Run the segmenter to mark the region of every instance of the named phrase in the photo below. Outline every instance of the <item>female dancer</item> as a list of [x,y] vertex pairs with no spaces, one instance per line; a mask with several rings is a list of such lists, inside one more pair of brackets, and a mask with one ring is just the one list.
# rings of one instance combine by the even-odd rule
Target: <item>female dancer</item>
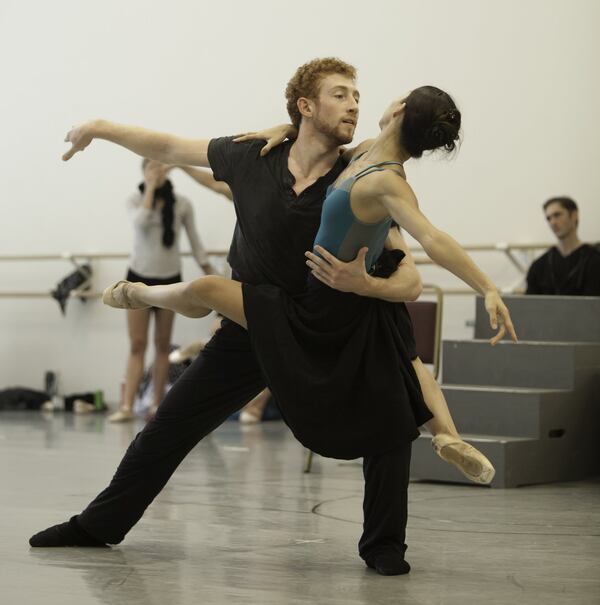
[[[188,199],[175,194],[171,182],[166,178],[169,167],[154,161],[145,159],[142,164],[144,182],[139,185],[140,192],[127,201],[134,228],[134,247],[130,258],[127,280],[142,283],[149,286],[173,284],[181,281],[181,265],[179,247],[179,232],[185,227],[195,260],[205,273],[211,274],[215,272],[207,257],[196,230],[192,205]],[[149,415],[154,414],[164,396],[168,375],[170,346],[174,314],[171,310],[154,308],[132,309],[127,311],[127,320],[130,343],[130,350],[127,365],[124,395],[120,409],[109,417],[110,422],[125,422],[133,419],[133,405],[143,374],[150,319],[154,310],[155,336],[155,358],[153,366],[153,394],[154,402]]]
[[387,449],[418,435],[417,427],[432,417],[423,401],[414,367],[409,324],[404,306],[333,289],[328,286],[327,265],[361,256],[374,275],[388,274],[397,266],[401,253],[390,262],[390,251],[381,255],[393,219],[419,241],[430,257],[484,295],[492,326],[500,329],[491,344],[500,341],[507,329],[513,340],[517,340],[508,311],[488,277],[483,274],[454,240],[433,227],[419,210],[416,199],[404,176],[403,163],[412,157],[420,157],[424,151],[442,148],[453,150],[459,133],[461,116],[450,96],[435,87],[421,87],[389,105],[380,122],[381,133],[362,155],[357,154],[328,193],[323,209],[321,226],[315,242],[316,255],[307,253],[312,276],[303,295],[290,296],[276,286],[247,284],[216,277],[201,278],[192,282],[153,288],[121,281],[105,290],[105,303],[122,308],[142,308],[150,305],[172,309],[187,316],[200,317],[214,309],[247,328],[268,383],[281,406],[284,418],[300,441],[314,451],[330,457],[353,458],[361,456],[365,450]]

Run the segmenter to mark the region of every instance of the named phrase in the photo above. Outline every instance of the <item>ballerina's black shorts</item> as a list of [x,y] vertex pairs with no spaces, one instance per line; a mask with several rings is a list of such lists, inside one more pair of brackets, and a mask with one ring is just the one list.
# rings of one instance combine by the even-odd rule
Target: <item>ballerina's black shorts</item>
[[164,285],[169,285],[183,281],[182,280],[181,272],[171,277],[164,278],[146,277],[138,274],[129,268],[126,277],[127,281],[144,283],[144,284],[149,286]]

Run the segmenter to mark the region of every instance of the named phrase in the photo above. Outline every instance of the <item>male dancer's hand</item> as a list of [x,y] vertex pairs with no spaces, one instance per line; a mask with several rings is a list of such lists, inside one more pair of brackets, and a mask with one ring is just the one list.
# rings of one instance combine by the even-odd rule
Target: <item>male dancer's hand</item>
[[485,307],[489,315],[491,328],[499,332],[489,341],[492,346],[498,343],[505,335],[507,331],[514,342],[518,341],[516,333],[510,315],[509,311],[496,290],[491,290],[486,293],[485,298]]
[[72,146],[62,157],[62,161],[68,161],[73,155],[79,151],[83,151],[92,141],[94,137],[93,130],[94,121],[88,121],[75,126],[69,131],[65,137],[65,142],[70,142]]
[[[398,265],[397,270],[388,278],[373,277],[366,270],[365,258],[368,251],[366,247],[360,249],[355,259],[349,262],[345,262],[340,260],[320,246],[315,246],[315,252],[305,252],[307,259],[306,263],[315,277],[330,287],[339,291],[348,292],[367,297],[375,298],[395,303],[416,300],[422,291],[422,285],[420,276],[413,263],[404,261]],[[395,244],[401,243],[396,239]],[[404,246],[397,246],[400,250]]]
[[307,258],[306,264],[317,279],[334,289],[345,292],[351,292],[361,295],[368,295],[368,283],[370,277],[366,270],[365,258],[368,251],[366,247],[360,249],[355,260],[348,262],[341,261],[322,247],[317,245],[314,250],[319,254],[309,251],[304,254]]

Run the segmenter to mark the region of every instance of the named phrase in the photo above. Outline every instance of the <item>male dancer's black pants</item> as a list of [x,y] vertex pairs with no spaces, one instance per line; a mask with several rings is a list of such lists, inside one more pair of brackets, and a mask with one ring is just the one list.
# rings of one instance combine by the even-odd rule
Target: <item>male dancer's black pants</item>
[[[154,417],[131,443],[109,486],[97,496],[77,518],[80,525],[92,536],[109,544],[119,543],[142,516],[145,510],[165,485],[177,467],[194,446],[266,386],[251,348],[247,332],[232,321],[224,320],[222,326],[195,361],[171,388]],[[364,457],[363,467],[365,480],[364,513],[364,531],[359,543],[359,554],[364,558],[390,548],[404,555],[407,514],[407,495],[411,443],[384,454]]]

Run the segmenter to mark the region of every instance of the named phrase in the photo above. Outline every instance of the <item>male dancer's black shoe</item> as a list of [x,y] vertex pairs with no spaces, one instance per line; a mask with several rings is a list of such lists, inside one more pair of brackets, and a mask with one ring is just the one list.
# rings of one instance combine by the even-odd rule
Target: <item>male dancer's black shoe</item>
[[56,525],[50,527],[32,536],[29,541],[30,546],[35,547],[61,547],[70,546],[93,547],[109,547],[105,543],[96,539],[81,528],[75,515],[69,521]]
[[391,552],[387,551],[374,555],[365,559],[366,565],[370,568],[375,569],[379,574],[388,576],[395,575],[401,575],[409,573],[410,569],[411,569],[409,563],[397,552]]

